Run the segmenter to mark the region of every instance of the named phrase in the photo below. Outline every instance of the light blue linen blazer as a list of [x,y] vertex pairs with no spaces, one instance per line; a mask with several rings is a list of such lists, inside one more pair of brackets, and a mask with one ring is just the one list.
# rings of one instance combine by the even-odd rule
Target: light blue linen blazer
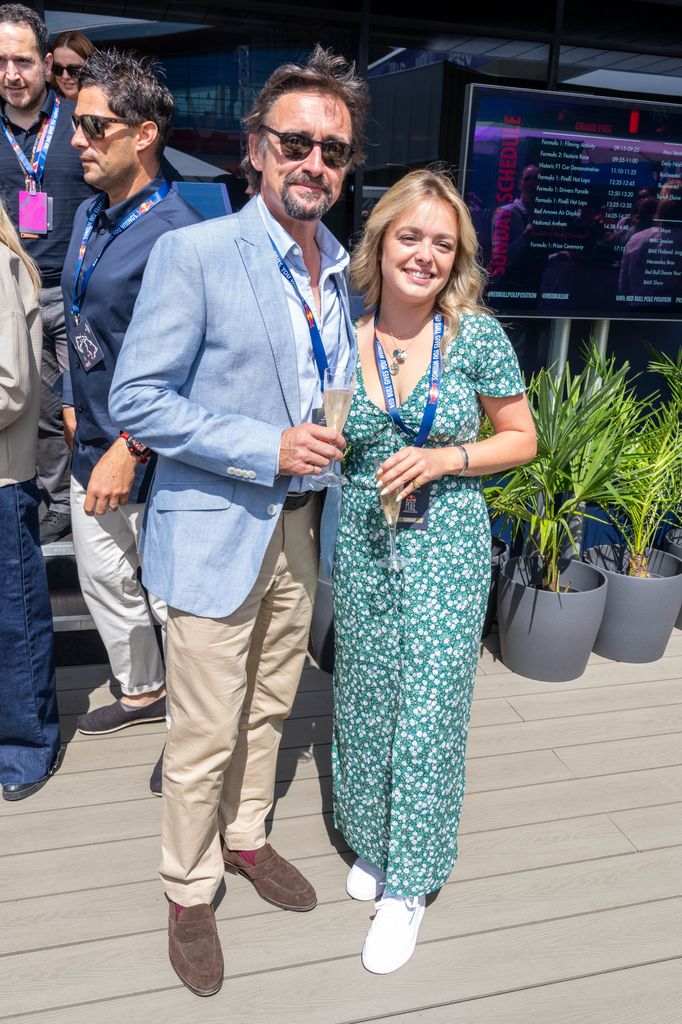
[[[283,504],[291,478],[276,475],[281,431],[300,422],[296,347],[281,276],[257,205],[253,200],[237,214],[168,232],[156,243],[147,266],[133,316],[116,367],[110,395],[110,412],[115,423],[158,453],[157,469],[147,505],[143,543],[143,580],[149,591],[175,608],[206,618],[231,615],[252,589]],[[338,281],[354,359],[355,345],[345,280]],[[332,506],[325,525],[327,544],[333,544],[337,508]]]

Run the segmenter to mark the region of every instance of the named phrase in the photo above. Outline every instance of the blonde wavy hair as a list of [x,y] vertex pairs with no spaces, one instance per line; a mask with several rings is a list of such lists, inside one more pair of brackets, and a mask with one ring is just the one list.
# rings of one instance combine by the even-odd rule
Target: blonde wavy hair
[[436,298],[435,309],[445,316],[446,328],[442,343],[444,355],[449,342],[458,332],[461,313],[485,313],[489,312],[481,302],[481,294],[487,277],[477,261],[478,243],[474,226],[465,203],[448,174],[439,169],[428,168],[410,172],[387,191],[376,204],[367,220],[361,240],[353,251],[350,268],[350,277],[353,288],[362,294],[369,309],[375,310],[380,306],[382,285],[381,265],[383,240],[391,224],[411,206],[427,199],[434,199],[449,205],[455,213],[458,231],[457,247],[450,279]]
[[36,296],[40,297],[41,285],[41,277],[37,266],[21,246],[20,240],[15,228],[10,219],[1,200],[0,201],[0,244],[3,244],[22,261],[34,285]]

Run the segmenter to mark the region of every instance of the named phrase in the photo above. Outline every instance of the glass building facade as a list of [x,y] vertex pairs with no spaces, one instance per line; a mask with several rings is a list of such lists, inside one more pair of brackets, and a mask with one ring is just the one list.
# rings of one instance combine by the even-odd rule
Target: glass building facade
[[[363,216],[383,190],[410,169],[441,161],[457,171],[460,160],[466,86],[475,83],[682,103],[682,11],[679,0],[603,0],[599,5],[587,0],[549,0],[538,13],[529,6],[491,0],[476,10],[434,4],[419,17],[398,17],[390,0],[348,0],[343,5],[227,0],[168,2],[47,2],[44,12],[51,33],[74,27],[86,32],[96,45],[128,47],[160,57],[178,105],[171,147],[212,166],[188,165],[184,176],[239,175],[242,146],[240,120],[270,72],[284,61],[302,59],[317,41],[353,59],[369,81],[372,102],[366,163],[347,181],[345,197],[329,215],[329,226],[346,245],[361,228]],[[612,321],[608,330],[608,347],[641,368],[647,363],[649,344],[673,354],[678,350],[682,323],[626,319]],[[543,317],[505,320],[526,371],[557,356],[556,322]],[[564,331],[563,344],[576,359],[583,341],[604,326],[576,318]]]

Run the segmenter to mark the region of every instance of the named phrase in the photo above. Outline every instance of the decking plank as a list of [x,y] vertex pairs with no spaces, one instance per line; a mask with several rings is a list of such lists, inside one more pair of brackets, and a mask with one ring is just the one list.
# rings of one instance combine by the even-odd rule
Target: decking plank
[[676,704],[682,703],[682,689],[677,678],[662,679],[649,679],[643,682],[603,687],[594,686],[587,692],[583,691],[577,702],[574,692],[552,692],[523,696],[510,696],[506,699],[524,721],[559,718],[583,713],[587,715],[638,708]]
[[[109,737],[88,738],[76,733],[61,771],[45,790],[21,804],[0,804],[3,840],[0,850],[0,1020],[39,1024],[106,1024],[110,1021],[263,1024],[491,1024],[677,1024],[682,983],[682,935],[679,928],[682,885],[682,702],[677,693],[682,677],[682,632],[675,630],[663,658],[651,665],[625,665],[592,656],[583,678],[558,685],[526,680],[509,672],[494,656],[499,637],[488,637],[479,665],[468,750],[468,780],[459,839],[460,857],[449,882],[428,909],[414,957],[404,969],[384,979],[363,972],[358,956],[372,908],[346,899],[343,881],[352,856],[331,823],[330,802],[331,678],[310,664],[304,670],[293,716],[285,725],[270,842],[314,880],[320,903],[313,915],[287,915],[261,902],[245,879],[229,877],[218,915],[229,977],[219,997],[200,1002],[183,988],[167,963],[164,897],[157,877],[161,802],[148,795],[148,775],[164,743],[165,723],[140,726]],[[108,665],[58,670],[64,737],[75,732],[76,713],[112,700]]]
[[682,802],[678,802],[642,808],[610,814],[611,819],[630,841],[641,851],[675,845],[682,846]]
[[[439,941],[431,936],[436,916],[425,918],[421,940],[410,963],[389,977],[377,977],[363,970],[357,952],[328,956],[335,949],[346,948],[351,931],[357,947],[364,933],[366,908],[363,904],[344,903],[344,928],[323,910],[316,914],[314,930],[304,914],[286,918],[292,949],[284,950],[281,943],[263,943],[262,928],[253,948],[249,973],[234,976],[230,954],[231,924],[223,921],[218,928],[227,954],[226,982],[220,995],[201,1003],[178,982],[167,961],[165,936],[161,933],[92,943],[52,952],[47,963],[43,953],[26,954],[12,972],[15,982],[0,1012],[0,1020],[20,1012],[40,1014],[41,1024],[60,1024],[68,1018],[70,1024],[120,1024],[121,1019],[215,1024],[248,1024],[300,1024],[304,1021],[337,1024],[364,1019],[370,1006],[375,1017],[431,1007],[436,992],[441,1002],[473,999],[676,958],[682,954],[682,937],[679,926],[682,899],[668,900]],[[268,951],[276,961],[297,953],[299,938],[309,927],[316,937],[314,961],[273,970]]]
[[[613,857],[480,879],[458,880],[456,875],[442,888],[428,910],[431,940],[461,936],[669,898],[673,894],[682,895],[682,859],[679,848]],[[72,893],[38,897],[6,904],[1,909],[0,955],[15,956],[8,964],[19,963],[18,956],[30,951],[166,930],[166,905],[159,882],[122,883],[114,887],[89,888],[89,874],[83,877],[79,900],[75,901]],[[230,954],[230,972],[245,973],[252,967],[263,970],[253,960],[253,946],[258,945],[258,933],[267,934],[268,956],[273,957],[271,946],[287,951],[284,965],[315,959],[318,916],[332,917],[319,932],[328,934],[360,916],[355,909],[349,910],[344,885],[348,867],[344,859],[330,856],[305,860],[299,864],[318,893],[318,907],[310,920],[310,928],[292,933],[290,917],[262,902],[245,879],[227,876],[227,893],[216,911],[218,921],[233,921],[240,948]],[[353,934],[344,950],[351,953],[357,948],[358,936]],[[297,937],[300,944],[297,961],[290,945]],[[369,904],[363,920],[374,912]],[[60,921],[60,929],[51,928],[53,921]],[[4,998],[0,980],[0,1007]],[[283,965],[272,959],[272,968]],[[336,946],[331,955],[341,955]]]
[[557,747],[554,752],[569,769],[574,776],[589,776],[629,770],[636,770],[678,764],[682,763],[682,732],[659,736],[639,737],[602,743]]
[[[492,876],[631,853],[636,849],[606,814],[462,835],[459,841],[460,855],[452,876],[455,881]],[[96,842],[87,845],[0,855],[0,903],[23,900],[45,895],[79,892],[85,883],[91,888],[156,880],[160,853],[160,837],[158,831],[153,836]],[[270,838],[280,851],[303,868],[311,860],[310,851],[320,851],[316,855],[337,858],[337,852],[324,826],[330,824],[328,814],[325,818],[312,816],[275,822]],[[338,833],[333,834],[340,848],[346,849]]]
[[[371,1017],[372,1024],[447,1024],[534,1024],[631,1024],[679,1024],[680,1015],[679,1004],[682,987],[682,960],[672,960],[550,985],[464,1002],[379,1018]],[[349,1024],[365,1024],[369,1017]]]
[[552,749],[562,746],[667,734],[682,731],[682,705],[676,704],[670,706],[635,709],[588,715],[580,714],[568,717],[472,729],[469,737],[468,750],[471,757],[543,749]]

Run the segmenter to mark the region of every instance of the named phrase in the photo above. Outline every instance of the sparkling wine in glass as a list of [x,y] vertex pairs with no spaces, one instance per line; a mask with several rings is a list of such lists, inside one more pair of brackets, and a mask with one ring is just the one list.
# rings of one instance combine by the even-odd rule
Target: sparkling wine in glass
[[[324,381],[323,401],[326,425],[342,433],[346,422],[354,393],[356,380],[353,367],[339,371],[325,370]],[[320,483],[335,487],[339,487],[346,482],[341,473],[340,463],[331,463],[326,472],[318,478]],[[339,471],[334,472],[335,465]]]
[[[381,506],[388,526],[390,547],[388,556],[379,560],[378,564],[383,568],[387,568],[392,571],[400,571],[404,566],[404,562],[398,557],[396,539],[397,523],[402,502],[397,498],[401,490],[399,485],[398,488],[385,494],[379,493]],[[385,460],[374,454],[373,458],[375,473],[377,473]]]
[[380,494],[380,499],[383,512],[387,522],[389,534],[389,555],[385,558],[380,560],[380,565],[393,571],[400,571],[403,567],[403,563],[397,553],[396,539],[397,523],[401,505],[401,501],[398,497],[401,488],[386,494]]

